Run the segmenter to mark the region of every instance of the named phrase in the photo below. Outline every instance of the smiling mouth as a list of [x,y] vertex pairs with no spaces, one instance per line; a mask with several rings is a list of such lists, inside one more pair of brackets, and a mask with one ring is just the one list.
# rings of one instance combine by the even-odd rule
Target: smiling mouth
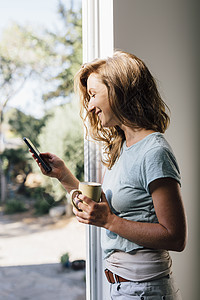
[[97,112],[96,110],[96,115],[99,116],[102,112],[102,110],[98,110]]

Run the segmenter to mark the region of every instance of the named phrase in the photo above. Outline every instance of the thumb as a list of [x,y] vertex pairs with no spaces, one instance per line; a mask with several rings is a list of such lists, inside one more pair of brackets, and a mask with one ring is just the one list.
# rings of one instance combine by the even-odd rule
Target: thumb
[[107,202],[106,196],[104,192],[102,190],[101,195],[101,202]]

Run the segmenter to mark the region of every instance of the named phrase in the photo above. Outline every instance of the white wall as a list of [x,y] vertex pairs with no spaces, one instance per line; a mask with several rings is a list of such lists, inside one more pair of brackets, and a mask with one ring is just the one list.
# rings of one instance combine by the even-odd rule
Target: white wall
[[169,106],[171,110],[171,124],[166,134],[166,136],[173,148],[180,166],[182,177],[182,193],[188,219],[189,233],[187,246],[185,251],[181,253],[171,253],[174,261],[174,273],[177,281],[181,289],[184,300],[199,300],[198,281],[199,261],[199,203],[198,189],[199,179],[199,144],[199,107],[197,99],[198,82],[199,52],[198,46],[199,32],[198,12],[199,12],[197,1],[193,0],[188,1],[182,0],[113,0],[114,18],[114,47],[118,49],[122,49],[133,53],[144,60],[153,74],[159,81],[160,89],[165,101]]

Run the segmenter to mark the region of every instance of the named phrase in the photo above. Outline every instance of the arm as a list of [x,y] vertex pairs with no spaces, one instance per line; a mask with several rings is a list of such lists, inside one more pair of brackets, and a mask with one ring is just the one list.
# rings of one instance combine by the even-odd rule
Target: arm
[[57,178],[66,190],[69,192],[73,189],[79,188],[78,187],[79,183],[78,179],[74,176],[66,166],[63,160],[56,156],[56,155],[46,152],[48,153],[41,153],[43,158],[51,165],[52,169],[52,171],[48,173],[43,169],[40,163],[36,160],[43,174],[47,176]]
[[112,213],[106,200],[104,194],[102,197],[103,201],[100,203],[96,203],[80,194],[80,198],[85,201],[87,205],[83,203],[79,203],[79,208],[83,210],[83,212],[74,211],[79,221],[83,223],[96,225],[107,229],[118,234],[123,237],[131,241],[148,248],[181,251],[184,249],[186,241],[186,221],[181,197],[179,184],[174,179],[168,178],[154,180],[149,186],[158,220],[158,224],[150,223],[144,223],[127,220],[119,217]]

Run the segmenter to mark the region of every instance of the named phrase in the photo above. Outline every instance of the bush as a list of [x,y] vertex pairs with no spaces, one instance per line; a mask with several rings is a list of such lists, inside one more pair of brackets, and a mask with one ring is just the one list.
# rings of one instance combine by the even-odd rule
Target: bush
[[55,202],[53,197],[45,191],[45,188],[39,186],[34,188],[26,187],[25,186],[24,195],[26,196],[26,200],[30,202],[28,203],[32,203],[35,210],[35,214],[38,215],[48,214],[50,208],[55,205]]
[[51,207],[53,206],[54,200],[49,198],[39,198],[41,199],[37,199],[34,205],[35,210],[35,214],[38,215],[48,214]]
[[24,190],[24,194],[26,197],[31,198],[37,200],[41,199],[41,198],[47,194],[45,191],[45,188],[40,186],[36,187],[33,188],[29,187],[26,186]]
[[69,257],[69,253],[67,252],[60,257],[60,261],[63,267],[69,267],[70,266]]
[[4,212],[7,214],[12,214],[20,212],[23,212],[27,210],[25,204],[20,200],[15,198],[13,199],[9,199],[5,205]]

